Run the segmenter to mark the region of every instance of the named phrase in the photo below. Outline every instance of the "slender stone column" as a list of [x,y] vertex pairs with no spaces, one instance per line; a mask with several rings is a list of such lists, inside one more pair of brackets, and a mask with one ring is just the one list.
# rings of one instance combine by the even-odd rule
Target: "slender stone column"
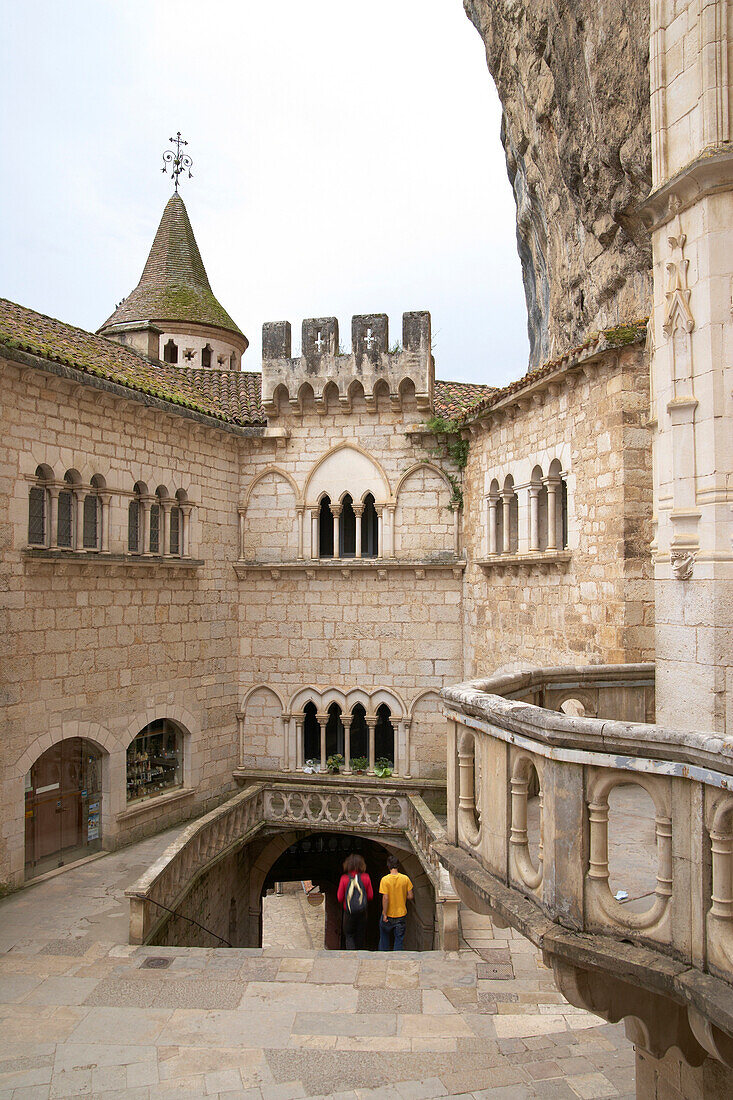
[[374,774],[375,764],[375,730],[377,722],[377,715],[367,715],[365,720],[367,725],[368,733],[368,774]]
[[501,495],[502,499],[503,515],[503,543],[501,552],[507,554],[511,552],[511,506],[514,495],[514,492],[504,491]]
[[331,510],[333,517],[333,555],[334,559],[340,558],[340,520],[342,509],[341,504],[331,505]]
[[547,520],[547,550],[557,550],[557,498],[560,481],[556,478],[546,478],[545,482],[547,489],[548,497]]
[[237,712],[236,717],[238,725],[239,764],[240,769],[244,767],[244,722],[245,716],[243,712]]
[[299,505],[297,509],[298,535],[298,550],[297,554],[298,560],[302,560],[304,557],[304,517],[305,509],[304,505]]
[[54,549],[58,548],[58,502],[60,487],[51,484],[48,488],[50,506],[49,507],[49,533],[48,544],[50,549]]
[[460,514],[459,507],[457,504],[452,507],[453,514],[454,542],[454,553],[457,558],[460,557]]
[[239,524],[238,530],[239,532],[239,542],[238,557],[240,561],[245,560],[245,530],[246,508],[240,506],[238,510]]
[[291,716],[287,713],[281,714],[283,742],[282,769],[285,772],[290,772],[290,722]]
[[159,533],[159,552],[166,557],[170,555],[171,508],[171,501],[163,501],[160,506],[163,518],[162,529]]
[[321,772],[326,772],[326,728],[329,716],[328,713],[319,713],[316,715],[320,731],[320,762]]
[[295,715],[295,735],[296,741],[295,750],[296,770],[302,770],[303,764],[303,731],[304,719],[303,715]]
[[488,554],[491,556],[498,554],[497,543],[497,512],[498,498],[490,497],[488,500]]
[[359,560],[362,556],[362,519],[364,508],[364,504],[354,504],[353,508],[356,518],[356,533],[355,556]]
[[379,557],[384,557],[383,536],[383,516],[384,506],[381,505],[376,507],[378,523],[377,549],[376,556]]
[[403,718],[402,723],[404,731],[404,763],[403,778],[407,779],[411,779],[411,740],[410,736],[411,726],[411,718]]
[[191,505],[184,505],[180,507],[181,515],[181,556],[188,557],[191,555],[190,542],[190,521],[192,510]]
[[540,551],[539,512],[539,501],[540,485],[532,483],[529,487],[530,515],[530,532],[529,547],[530,551]]
[[154,498],[150,497],[140,498],[140,513],[141,521],[139,525],[139,533],[138,537],[139,551],[142,554],[147,555],[151,554],[150,543],[151,519],[151,509]]
[[391,558],[396,557],[395,521],[396,505],[387,505],[388,531],[388,553]]
[[101,542],[100,548],[102,552],[109,552],[110,544],[111,502],[111,493],[99,493],[100,506]]
[[74,549],[78,552],[85,552],[84,541],[84,503],[89,490],[84,487],[78,487],[74,489],[74,495],[76,510],[76,517],[74,537]]
[[314,507],[311,511],[311,559],[315,560],[319,558],[319,517],[320,509]]
[[344,774],[351,774],[350,760],[351,754],[351,728],[352,716],[348,714],[342,716],[341,720],[344,728],[344,757],[345,761],[344,770]]

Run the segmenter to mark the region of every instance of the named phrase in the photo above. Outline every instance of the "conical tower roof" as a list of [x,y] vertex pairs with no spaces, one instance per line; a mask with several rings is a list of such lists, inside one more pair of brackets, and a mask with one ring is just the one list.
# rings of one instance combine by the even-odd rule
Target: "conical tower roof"
[[139,283],[99,329],[99,333],[108,333],[113,326],[147,322],[163,325],[167,322],[192,323],[216,327],[243,336],[240,329],[220,304],[212,292],[184,203],[180,195],[175,192],[167,203]]

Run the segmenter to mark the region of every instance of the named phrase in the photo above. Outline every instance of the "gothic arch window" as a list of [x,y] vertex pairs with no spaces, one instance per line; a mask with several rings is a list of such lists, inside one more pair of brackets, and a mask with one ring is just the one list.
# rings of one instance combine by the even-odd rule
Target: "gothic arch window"
[[356,517],[353,506],[352,497],[347,493],[342,499],[342,506],[339,536],[341,557],[354,557],[356,553]]
[[73,475],[69,470],[64,477],[64,487],[60,491],[58,496],[57,543],[60,548],[71,549],[74,544],[74,501],[73,486],[76,482]]
[[85,495],[83,509],[83,549],[97,550],[101,548],[102,522],[102,502],[99,494],[101,490],[105,488],[105,483],[101,475],[94,475],[91,480],[91,491]]
[[319,520],[319,557],[324,558],[329,557],[333,557],[334,551],[334,525],[330,499],[327,495],[323,495],[320,503]]
[[352,716],[350,736],[350,756],[352,760],[368,760],[368,731],[365,708],[362,704],[356,703],[352,709]]
[[317,717],[317,706],[310,700],[303,708],[304,717],[303,726],[303,761],[320,761],[320,729]]
[[341,707],[335,702],[328,707],[328,719],[326,725],[326,758],[336,754],[344,754],[344,728],[341,718]]
[[142,543],[142,512],[141,497],[147,494],[147,488],[139,481],[134,488],[134,496],[130,501],[128,507],[128,552],[133,553],[142,553],[144,549]]
[[378,554],[378,518],[375,505],[375,498],[371,493],[367,493],[363,502],[363,511],[361,519],[362,533],[361,541],[362,557],[376,558]]
[[394,728],[391,721],[391,712],[389,706],[383,702],[377,709],[376,715],[377,719],[375,730],[375,761],[386,760],[393,766],[395,757],[394,750]]
[[514,479],[510,474],[505,479],[503,491],[503,502],[509,506],[503,508],[503,539],[504,553],[518,553],[518,500],[514,485]]
[[53,471],[42,463],[37,468],[35,473],[36,481],[29,489],[28,530],[28,543],[32,546],[47,546],[49,532],[48,525],[49,497],[48,485],[53,479]]
[[165,363],[178,364],[178,347],[173,339],[169,339],[164,346],[163,358]]
[[201,349],[201,366],[204,368],[210,368],[212,364],[212,357],[213,349],[208,343]]
[[163,523],[163,501],[168,499],[168,494],[167,489],[163,486],[159,486],[156,491],[155,500],[150,509],[150,554],[165,554]]

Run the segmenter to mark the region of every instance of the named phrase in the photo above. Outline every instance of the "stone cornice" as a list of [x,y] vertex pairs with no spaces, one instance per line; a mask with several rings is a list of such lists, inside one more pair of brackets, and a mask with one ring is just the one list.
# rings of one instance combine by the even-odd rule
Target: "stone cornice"
[[646,227],[652,231],[667,223],[677,214],[683,212],[702,198],[718,193],[733,190],[733,148],[715,148],[682,169],[673,177],[656,189],[639,209],[638,213]]
[[236,574],[240,580],[268,573],[276,580],[281,573],[291,573],[304,572],[310,580],[320,572],[326,575],[336,572],[347,576],[354,572],[376,573],[379,579],[385,579],[388,573],[407,570],[415,573],[416,579],[423,579],[426,573],[451,571],[459,579],[465,569],[468,562],[460,559],[432,560],[385,558],[373,558],[363,559],[349,558],[347,559],[308,559],[284,562],[271,562],[239,561],[232,563]]
[[65,549],[31,548],[22,549],[23,558],[27,561],[45,565],[68,567],[96,567],[100,568],[117,567],[138,569],[143,568],[155,568],[187,570],[197,570],[206,564],[204,559],[157,555],[120,554],[89,550],[83,552]]

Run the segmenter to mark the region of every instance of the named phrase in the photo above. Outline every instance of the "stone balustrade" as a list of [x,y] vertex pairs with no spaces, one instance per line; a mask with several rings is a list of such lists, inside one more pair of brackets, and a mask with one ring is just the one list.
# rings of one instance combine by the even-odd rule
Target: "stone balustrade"
[[[733,741],[715,734],[664,728],[640,721],[653,706],[653,667],[639,665],[540,669],[465,683],[442,692],[448,721],[448,843],[434,845],[460,897],[468,905],[520,930],[542,949],[563,994],[575,1004],[614,1021],[624,1018],[631,1040],[659,1057],[675,1045],[691,1065],[699,1065],[708,1054],[730,1066],[733,1058]],[[609,832],[609,803],[617,789],[651,799],[649,855],[654,867],[652,888],[630,905],[612,881],[609,852],[632,874],[640,850],[639,819],[614,821],[615,837]],[[571,714],[548,708],[572,700]]]
[[349,832],[376,838],[384,835],[414,851],[433,887],[438,905],[437,920],[439,940],[446,949],[458,948],[458,899],[432,846],[446,843],[446,832],[419,795],[367,787],[326,787],[319,789],[308,783],[253,783],[222,805],[184,829],[162,855],[126,893],[130,903],[130,943],[150,943],[197,882],[213,865],[252,840],[261,829]]

